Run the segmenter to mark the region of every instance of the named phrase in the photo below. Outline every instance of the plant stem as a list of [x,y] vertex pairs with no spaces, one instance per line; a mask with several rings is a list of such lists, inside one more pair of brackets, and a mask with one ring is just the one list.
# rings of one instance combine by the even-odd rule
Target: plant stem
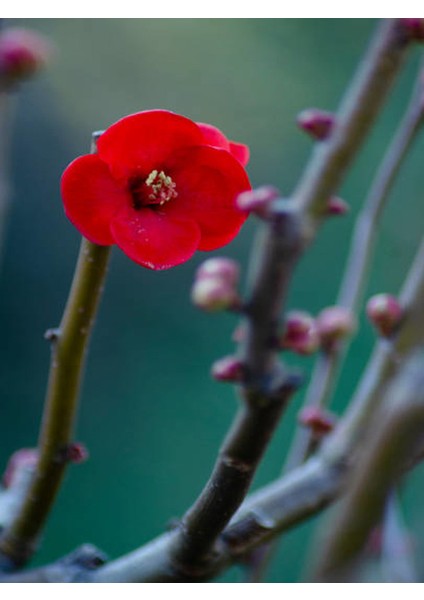
[[170,558],[173,572],[184,581],[200,573],[204,565],[210,568],[210,554],[217,539],[244,499],[262,456],[278,423],[281,414],[299,381],[283,369],[276,359],[277,354],[271,340],[275,339],[281,305],[285,299],[292,271],[302,249],[302,239],[297,217],[289,205],[276,203],[273,213],[265,227],[255,256],[257,263],[253,276],[250,296],[245,307],[247,335],[241,349],[244,371],[244,379],[241,386],[243,405],[221,449],[210,479],[194,504],[183,517],[179,533],[173,545]]
[[317,581],[350,581],[358,566],[362,551],[372,528],[380,521],[386,505],[388,496],[401,475],[405,463],[415,450],[418,441],[422,439],[424,428],[424,389],[423,360],[414,355],[395,380],[383,409],[377,412],[372,423],[372,433],[367,440],[354,469],[348,492],[332,522],[326,526],[326,538],[320,542],[320,549],[317,553],[313,579]]
[[83,239],[69,296],[59,329],[49,332],[52,343],[52,356],[43,417],[39,439],[39,459],[32,483],[16,517],[0,538],[0,552],[3,558],[3,562],[11,567],[19,566],[26,562],[33,552],[40,532],[46,520],[59,489],[67,463],[66,454],[67,447],[71,443],[77,410],[81,380],[89,341],[104,283],[110,251],[110,247],[98,246]]

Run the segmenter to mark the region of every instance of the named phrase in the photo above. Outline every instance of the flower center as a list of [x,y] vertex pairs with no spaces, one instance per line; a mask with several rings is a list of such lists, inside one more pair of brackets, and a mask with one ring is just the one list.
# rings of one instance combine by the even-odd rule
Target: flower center
[[132,195],[134,208],[139,209],[145,206],[157,205],[161,206],[172,199],[177,197],[176,185],[170,176],[167,176],[163,171],[153,170],[145,180],[138,178],[134,180],[130,183],[130,191]]

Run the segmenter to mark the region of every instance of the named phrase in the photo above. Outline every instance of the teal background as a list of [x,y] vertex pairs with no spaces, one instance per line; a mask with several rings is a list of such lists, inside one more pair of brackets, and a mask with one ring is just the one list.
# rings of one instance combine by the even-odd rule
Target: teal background
[[[87,153],[92,130],[102,129],[126,114],[161,107],[219,127],[232,139],[247,143],[251,149],[250,176],[254,187],[269,182],[289,194],[301,174],[312,147],[310,139],[295,128],[295,115],[310,105],[334,110],[377,22],[372,20],[254,19],[121,19],[16,20],[13,24],[33,28],[48,35],[57,49],[50,68],[35,80],[25,84],[16,96],[11,170],[13,190],[0,282],[0,336],[1,457],[3,464],[15,449],[35,445],[49,363],[49,347],[42,337],[45,330],[59,323],[81,238],[63,214],[58,185],[62,171],[76,155]],[[186,264],[165,272],[151,272],[136,265],[115,248],[87,365],[76,437],[88,446],[91,460],[81,466],[71,466],[47,528],[35,565],[56,558],[84,542],[94,543],[114,558],[159,534],[171,519],[180,516],[198,494],[209,473],[219,445],[237,407],[232,387],[214,382],[208,374],[212,361],[232,351],[231,333],[237,322],[231,315],[203,314],[190,305],[189,292],[195,268],[206,255],[199,254]],[[340,193],[353,208],[346,218],[329,221],[297,271],[290,296],[290,307],[316,312],[334,301],[345,259],[352,223],[381,156],[408,100],[418,59],[418,50],[412,53],[388,103]],[[367,295],[381,291],[397,293],[415,250],[423,224],[423,139],[416,145],[392,193],[392,202],[384,219]],[[272,567],[269,582],[288,582],[301,580],[315,519],[286,535]],[[375,339],[361,312],[361,331],[355,340],[333,403],[339,413],[349,400]],[[255,488],[278,475],[302,397],[299,392],[280,427],[256,479]],[[424,532],[421,508],[424,498],[418,469],[406,487],[404,497],[410,523],[418,537]],[[251,218],[233,244],[215,253],[239,258],[245,275],[256,222]],[[218,581],[242,581],[242,571],[235,567]],[[313,360],[291,357],[308,374]]]

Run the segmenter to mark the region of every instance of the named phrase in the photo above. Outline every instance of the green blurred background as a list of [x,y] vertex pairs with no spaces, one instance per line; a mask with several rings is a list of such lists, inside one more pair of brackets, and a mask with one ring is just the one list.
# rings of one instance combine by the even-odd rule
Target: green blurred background
[[[13,20],[15,26],[31,27],[47,35],[56,47],[54,62],[39,78],[24,85],[16,97],[12,163],[13,193],[0,281],[0,328],[1,336],[0,389],[2,401],[0,428],[2,463],[17,448],[35,445],[49,362],[49,346],[43,339],[44,330],[59,323],[81,237],[63,215],[58,183],[63,170],[75,156],[88,152],[91,131],[102,129],[123,116],[144,109],[165,108],[220,127],[229,137],[251,145],[249,172],[254,186],[270,182],[289,194],[300,175],[311,150],[312,142],[295,128],[295,115],[310,105],[334,110],[377,22],[371,20],[253,19]],[[195,268],[206,255],[198,255],[188,263],[165,272],[145,271],[115,249],[89,357],[76,436],[89,447],[90,461],[71,468],[45,533],[36,564],[56,558],[84,542],[93,542],[113,557],[130,550],[160,533],[171,519],[180,516],[197,495],[209,473],[220,442],[237,407],[233,389],[210,379],[209,370],[213,360],[232,352],[231,333],[237,321],[230,315],[204,315],[190,305],[189,292]],[[346,254],[353,219],[408,98],[417,65],[418,53],[414,51],[375,129],[340,193],[353,207],[348,217],[328,223],[297,271],[289,306],[316,312],[334,301]],[[393,191],[391,205],[384,220],[368,293],[382,291],[397,292],[414,252],[423,222],[424,144],[419,140]],[[286,534],[268,579],[276,583],[300,580],[315,520]],[[361,331],[354,343],[335,398],[335,408],[341,412],[355,386],[373,343],[373,334],[361,315]],[[255,480],[255,488],[277,476],[303,394],[297,395]],[[424,533],[424,521],[419,519],[424,496],[418,470],[404,492],[410,523],[418,534]],[[232,245],[218,252],[239,259],[245,272],[251,243],[257,224],[252,218]],[[218,581],[242,581],[243,572],[235,567]],[[312,360],[290,359],[309,373]]]

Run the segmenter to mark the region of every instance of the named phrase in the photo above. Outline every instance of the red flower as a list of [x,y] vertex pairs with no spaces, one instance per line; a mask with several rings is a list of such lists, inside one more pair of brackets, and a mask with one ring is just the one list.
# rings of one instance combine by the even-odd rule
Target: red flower
[[247,215],[236,206],[236,196],[251,187],[244,167],[248,160],[248,147],[229,141],[217,128],[194,122],[182,116],[163,110],[152,110],[127,116],[111,126],[98,139],[98,153],[79,157],[70,164],[63,174],[61,188],[66,215],[82,234],[92,242],[101,245],[117,244],[132,260],[151,269],[165,269],[186,261],[198,250],[213,250],[230,242],[237,234]]

